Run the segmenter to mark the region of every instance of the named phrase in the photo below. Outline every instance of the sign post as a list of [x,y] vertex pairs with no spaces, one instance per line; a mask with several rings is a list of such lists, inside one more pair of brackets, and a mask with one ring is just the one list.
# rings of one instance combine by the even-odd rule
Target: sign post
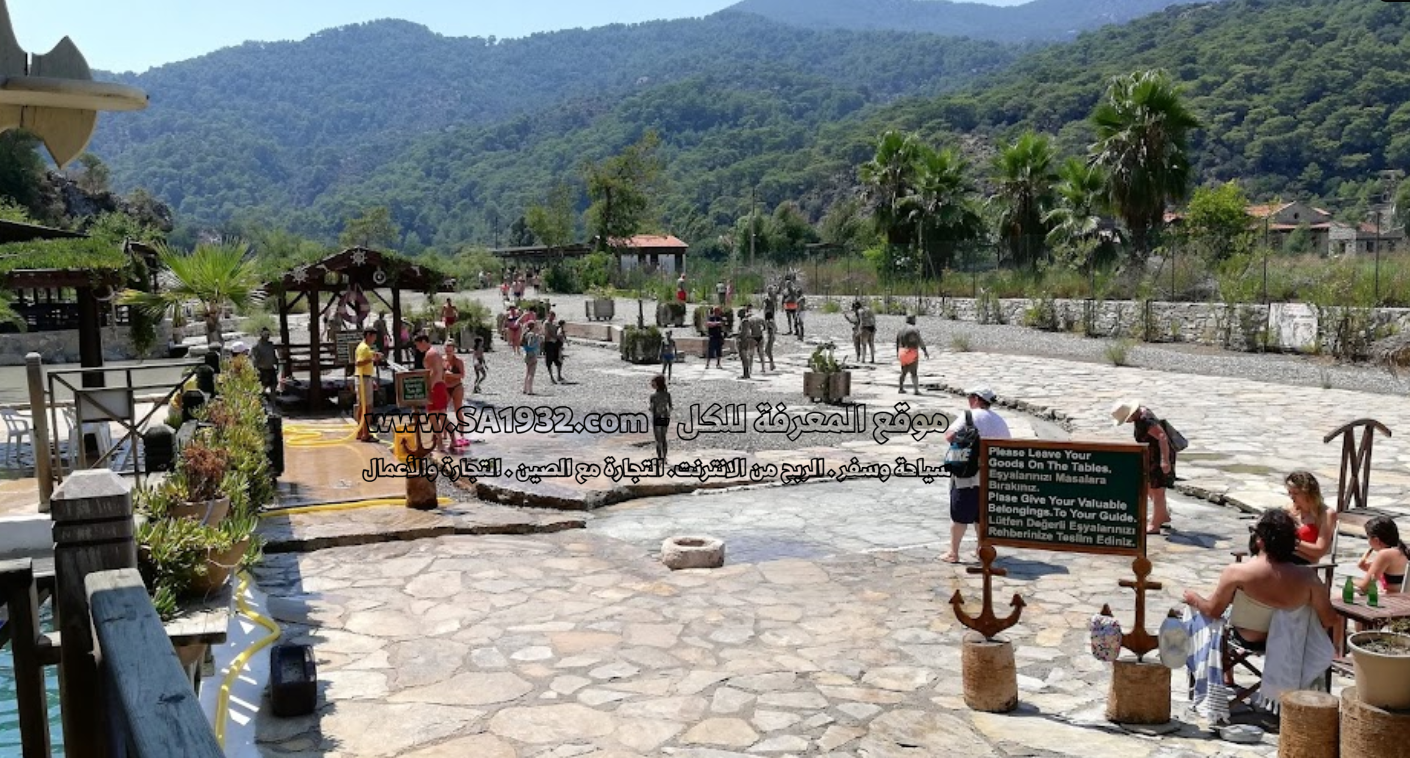
[[[394,379],[394,387],[398,408],[411,408],[413,421],[410,429],[403,429],[395,433],[395,448],[399,458],[404,455],[409,470],[406,480],[406,507],[423,510],[435,509],[439,503],[434,480],[427,475],[432,464],[429,457],[434,448],[425,444],[424,435],[428,430],[423,428],[424,409],[429,403],[429,372],[425,370],[396,372]],[[418,471],[416,467],[423,467],[427,469]]]

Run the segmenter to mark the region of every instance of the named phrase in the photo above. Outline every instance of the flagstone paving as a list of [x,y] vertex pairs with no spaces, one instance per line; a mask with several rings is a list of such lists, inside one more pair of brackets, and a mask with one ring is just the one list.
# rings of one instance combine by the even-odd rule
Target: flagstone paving
[[[839,758],[954,755],[1193,756],[1272,756],[1273,738],[1249,748],[1213,740],[1192,723],[1161,739],[1128,733],[1103,721],[1108,670],[1087,652],[1086,620],[1105,602],[1129,625],[1134,597],[1116,583],[1131,570],[1126,559],[1087,555],[1004,551],[1010,578],[998,581],[997,592],[1025,595],[1024,623],[1012,628],[1024,707],[1010,716],[970,712],[963,704],[958,663],[963,632],[946,600],[959,587],[976,613],[978,578],[936,560],[937,549],[906,547],[932,534],[874,517],[897,506],[893,499],[866,498],[867,483],[822,483],[788,490],[822,506],[801,530],[819,541],[814,555],[788,558],[732,551],[724,569],[670,572],[649,556],[640,541],[622,542],[592,530],[523,537],[453,537],[269,556],[255,573],[288,640],[313,644],[319,661],[321,706],[314,716],[294,719],[259,718],[259,741],[264,755],[562,757],[824,755]],[[1193,501],[1178,503],[1201,530],[1152,541],[1150,555],[1166,588],[1152,597],[1150,617],[1157,620],[1187,586],[1206,589],[1246,528],[1239,512]],[[779,487],[688,498],[733,523],[756,519],[778,501]],[[723,497],[754,498],[753,512],[721,511],[712,505]],[[855,521],[824,529],[827,516],[851,500]],[[1183,675],[1175,674],[1177,720],[1183,707]],[[846,542],[873,523],[871,538]]]

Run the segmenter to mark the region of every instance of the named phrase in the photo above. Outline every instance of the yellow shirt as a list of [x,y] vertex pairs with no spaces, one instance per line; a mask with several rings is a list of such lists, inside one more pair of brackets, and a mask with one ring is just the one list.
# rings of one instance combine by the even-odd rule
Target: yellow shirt
[[357,376],[372,376],[374,373],[374,367],[373,362],[375,349],[364,341],[357,345],[355,355],[355,372]]

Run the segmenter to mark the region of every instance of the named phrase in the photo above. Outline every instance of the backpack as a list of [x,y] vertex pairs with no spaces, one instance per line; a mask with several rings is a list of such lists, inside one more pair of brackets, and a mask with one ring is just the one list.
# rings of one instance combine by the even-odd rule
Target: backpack
[[943,468],[955,478],[967,478],[975,476],[979,471],[980,447],[981,436],[972,419],[972,412],[968,410],[965,413],[965,425],[956,432],[942,464]]
[[1174,427],[1167,420],[1162,420],[1160,423],[1168,439],[1171,449],[1178,453],[1188,448],[1188,440]]
[[750,318],[747,322],[752,339],[756,341],[761,341],[764,337],[764,327],[762,322],[755,318]]

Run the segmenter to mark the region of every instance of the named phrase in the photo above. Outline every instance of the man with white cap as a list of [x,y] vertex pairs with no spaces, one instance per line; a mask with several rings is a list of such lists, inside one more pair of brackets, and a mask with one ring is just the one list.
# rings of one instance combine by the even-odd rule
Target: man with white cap
[[[978,430],[981,439],[1011,439],[1011,433],[1005,420],[990,409],[996,398],[995,393],[985,385],[967,390],[968,409],[964,414],[955,419],[945,433],[946,442],[953,442],[959,431],[967,426],[972,426]],[[979,522],[979,474],[968,477],[952,477],[950,494],[951,540],[950,551],[941,559],[949,563],[959,563],[959,549],[968,525]]]
[[1174,485],[1176,451],[1171,443],[1163,422],[1138,399],[1134,398],[1117,402],[1112,409],[1111,414],[1115,426],[1131,423],[1135,425],[1134,436],[1136,443],[1149,445],[1148,488],[1152,505],[1151,521],[1147,526],[1147,534],[1159,534],[1162,528],[1169,525],[1170,519],[1166,496],[1166,488]]

